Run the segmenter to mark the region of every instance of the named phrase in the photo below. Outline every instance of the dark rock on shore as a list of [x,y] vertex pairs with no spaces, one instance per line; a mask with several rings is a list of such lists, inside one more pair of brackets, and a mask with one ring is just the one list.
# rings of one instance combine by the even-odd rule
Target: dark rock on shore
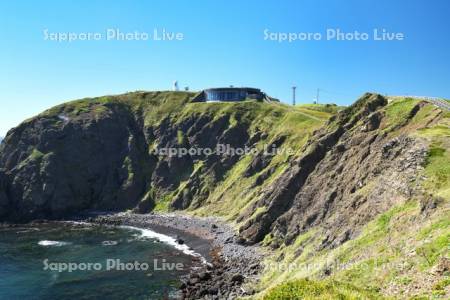
[[176,238],[176,242],[181,245],[184,244],[184,241],[181,237],[177,236]]

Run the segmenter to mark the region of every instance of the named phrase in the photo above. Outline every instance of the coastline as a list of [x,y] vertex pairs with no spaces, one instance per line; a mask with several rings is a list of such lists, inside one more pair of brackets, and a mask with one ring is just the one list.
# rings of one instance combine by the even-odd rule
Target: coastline
[[189,275],[181,278],[181,299],[234,299],[238,297],[252,295],[255,291],[251,288],[258,280],[258,275],[262,269],[261,262],[264,254],[261,248],[255,245],[251,246],[243,245],[233,228],[224,222],[214,217],[194,217],[177,214],[154,214],[114,213],[116,214],[94,214],[81,219],[89,223],[119,226],[130,226],[140,229],[149,229],[157,233],[171,237],[181,245],[188,245],[192,253],[199,253],[201,257],[193,255],[194,266]]

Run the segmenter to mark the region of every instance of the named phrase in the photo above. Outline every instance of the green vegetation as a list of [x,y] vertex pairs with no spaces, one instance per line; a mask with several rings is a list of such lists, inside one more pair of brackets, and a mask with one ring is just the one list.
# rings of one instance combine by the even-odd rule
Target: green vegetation
[[[238,126],[246,126],[250,135],[262,132],[268,134],[264,141],[254,146],[260,151],[264,151],[263,147],[281,136],[285,135],[286,139],[280,149],[280,153],[274,157],[267,168],[274,168],[273,174],[265,181],[265,185],[270,184],[287,166],[288,158],[298,153],[314,130],[322,126],[331,115],[327,113],[312,111],[305,112],[280,103],[241,102],[237,103],[188,103],[181,112],[171,115],[178,124],[187,118],[207,116],[212,119],[228,118],[229,129]],[[191,211],[194,215],[207,216],[212,214],[221,216],[230,221],[234,221],[239,214],[258,199],[262,186],[252,186],[260,173],[245,178],[243,174],[252,161],[254,155],[244,155],[225,175],[223,181],[213,184],[208,184],[208,199],[201,207]],[[319,118],[313,114],[321,114]]]
[[183,145],[185,140],[185,138],[184,133],[180,130],[178,130],[177,133],[177,142],[179,145]]
[[[418,201],[412,200],[395,207],[380,215],[373,221],[366,225],[359,237],[329,251],[315,251],[322,238],[316,228],[308,231],[299,236],[291,246],[284,246],[277,250],[274,255],[265,262],[266,266],[278,266],[278,269],[272,267],[266,268],[261,284],[262,292],[259,296],[265,299],[336,299],[362,299],[381,298],[381,291],[390,287],[397,287],[401,289],[405,286],[418,285],[429,292],[421,295],[428,297],[437,293],[432,291],[431,287],[423,287],[423,282],[429,283],[427,272],[441,262],[443,258],[450,255],[448,246],[450,239],[448,228],[450,217],[450,209],[440,209],[426,219],[417,220],[421,214]],[[321,293],[321,289],[310,291],[306,284],[316,286],[326,286],[332,283],[334,287],[328,290],[334,291],[339,290],[342,295]],[[331,274],[326,280],[322,279],[324,269],[330,270]],[[300,279],[301,280],[285,285],[285,281]],[[437,281],[437,291],[444,291]],[[369,294],[356,294],[362,290]],[[310,278],[310,282],[303,280]]]
[[392,130],[403,124],[407,121],[410,116],[412,111],[416,105],[421,101],[419,100],[408,98],[400,100],[396,100],[387,106],[386,111],[387,122],[385,125],[388,131]]
[[126,185],[131,185],[133,181],[134,177],[134,174],[132,162],[130,158],[130,157],[127,156],[124,160],[122,168],[124,168],[127,172],[128,175]]
[[157,198],[154,209],[155,212],[165,212],[169,211],[169,206],[172,200],[173,196],[172,192],[171,194],[166,194],[161,196]]
[[335,114],[342,110],[346,108],[345,106],[339,106],[335,104],[300,104],[296,106],[299,108],[311,111],[315,111],[324,112],[330,114]]
[[448,193],[450,188],[450,153],[445,149],[438,146],[434,144],[430,148],[427,159],[425,173],[428,177],[427,183],[427,187],[436,191],[440,191],[444,194],[450,196]]
[[291,281],[280,285],[270,290],[262,299],[265,300],[283,300],[287,299],[310,300],[318,300],[327,299],[331,300],[338,299],[346,300],[357,299],[380,299],[382,298],[378,295],[362,289],[357,288],[348,284],[328,280],[320,281],[313,281],[306,279],[300,279],[302,280]]
[[442,255],[444,250],[450,250],[448,248],[450,241],[450,233],[445,233],[438,236],[429,242],[424,243],[424,244],[416,249],[416,253],[422,257],[426,262],[425,268],[434,266],[433,265],[437,262],[438,258]]
[[446,276],[448,277],[446,278],[441,281],[437,283],[433,286],[433,296],[445,296],[446,292],[445,291],[446,288],[450,286],[450,276]]
[[[446,137],[450,137],[450,127],[443,125],[438,125],[432,127],[420,129],[419,130],[420,135],[427,137],[434,137],[439,136]],[[450,120],[450,115],[446,118],[449,118]]]
[[30,160],[36,160],[40,159],[45,155],[42,152],[36,149],[33,149],[33,150],[29,157]]
[[31,163],[40,163],[41,161],[45,156],[46,155],[37,149],[35,148],[31,151],[30,155],[19,164],[18,168],[22,168],[26,166]]
[[432,125],[421,128],[417,131],[417,135],[428,140],[430,145],[427,158],[424,172],[423,172],[426,178],[424,185],[428,192],[443,198],[448,202],[450,202],[450,151],[447,149],[450,149],[450,114],[442,114],[442,117],[438,119],[438,122],[433,122]]

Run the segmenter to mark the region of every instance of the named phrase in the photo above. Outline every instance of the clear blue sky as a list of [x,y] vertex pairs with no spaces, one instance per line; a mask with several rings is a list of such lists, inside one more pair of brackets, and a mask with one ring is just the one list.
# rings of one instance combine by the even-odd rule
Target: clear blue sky
[[[324,89],[320,100],[344,104],[349,104],[365,91],[395,94],[430,95],[450,98],[450,50],[450,0],[405,0],[325,1],[321,0],[299,1],[123,1],[2,1],[0,5],[0,81],[1,97],[0,136],[5,135],[8,129],[49,107],[71,99],[137,90],[169,90],[174,80],[194,90],[218,86],[254,86],[283,101],[291,102],[291,85],[298,85],[298,102],[311,102],[318,88]],[[323,32],[328,28],[338,28],[346,32],[371,32],[375,28],[405,33],[405,41],[300,41],[289,43],[264,40],[264,29],[274,32]],[[91,41],[65,42],[45,41],[43,31],[47,29],[51,32],[103,32],[108,28],[118,28],[122,31],[153,32],[154,28],[184,33],[184,41]]]

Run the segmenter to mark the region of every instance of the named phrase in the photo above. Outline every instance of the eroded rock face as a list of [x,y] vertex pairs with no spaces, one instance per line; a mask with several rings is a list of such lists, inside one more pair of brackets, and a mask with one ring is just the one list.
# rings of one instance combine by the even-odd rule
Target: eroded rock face
[[[65,115],[62,107],[60,113],[44,114],[30,120],[10,131],[0,150],[0,220],[21,221],[43,218],[61,218],[86,209],[107,210],[123,210],[134,208],[140,212],[149,212],[154,208],[156,199],[177,189],[182,181],[187,183],[185,189],[172,200],[171,206],[177,209],[182,209],[190,206],[199,207],[208,196],[208,189],[202,188],[208,179],[208,188],[212,188],[215,183],[220,181],[225,173],[239,160],[239,156],[216,155],[184,156],[159,156],[149,150],[152,145],[160,149],[167,148],[214,147],[218,144],[228,144],[232,147],[240,147],[249,141],[248,126],[244,123],[231,127],[228,115],[216,118],[212,115],[188,118],[177,124],[168,117],[156,125],[150,124],[144,125],[143,117],[140,111],[131,111],[127,106],[113,103],[106,105],[107,111],[101,114],[93,114],[85,113],[73,116]],[[202,167],[194,173],[194,164],[202,162]],[[179,131],[185,135],[180,142]]]
[[9,180],[6,190],[10,203],[9,219],[26,220],[36,218],[57,218],[88,207],[102,209],[124,209],[135,203],[144,190],[149,178],[152,162],[146,154],[145,140],[136,120],[120,107],[111,107],[108,116],[98,119],[83,117],[63,122],[57,117],[41,116],[21,125],[10,132],[1,150],[0,162]]
[[269,232],[273,235],[274,247],[283,243],[290,244],[300,234],[313,227],[320,225],[323,229],[324,238],[322,242],[322,247],[333,247],[339,245],[355,236],[359,233],[358,229],[380,213],[411,197],[414,190],[410,182],[416,178],[417,171],[425,161],[427,145],[423,141],[403,135],[391,137],[385,132],[377,130],[384,118],[379,109],[388,103],[381,95],[369,95],[360,100],[363,104],[356,103],[352,114],[341,114],[331,121],[328,127],[316,133],[305,148],[305,154],[295,161],[266,191],[260,200],[247,210],[241,218],[246,220],[257,207],[267,207],[266,212],[250,220],[240,228],[240,234],[250,243],[260,242]]

